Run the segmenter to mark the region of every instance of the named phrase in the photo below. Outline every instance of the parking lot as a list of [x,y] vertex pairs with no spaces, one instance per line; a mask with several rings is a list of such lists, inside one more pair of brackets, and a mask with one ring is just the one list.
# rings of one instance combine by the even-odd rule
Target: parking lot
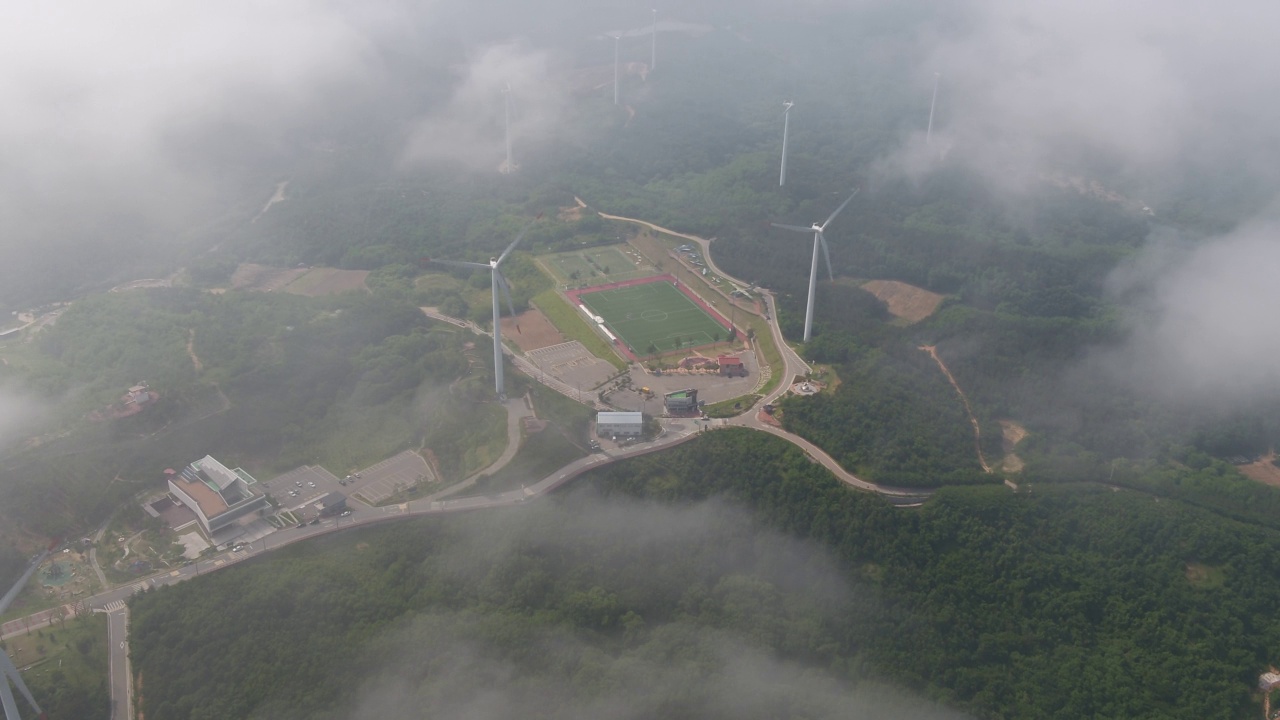
[[433,483],[439,480],[431,466],[419,455],[413,451],[405,451],[360,471],[357,477],[352,477],[347,488],[349,496],[371,505],[377,505],[397,493],[419,483]]
[[578,387],[585,392],[592,390],[617,372],[613,365],[593,355],[577,340],[526,352],[526,357],[536,364],[542,371],[573,387]]
[[339,479],[327,470],[318,466],[302,466],[277,477],[265,483],[266,492],[273,496],[280,504],[281,508],[296,510],[311,501],[329,492],[346,490],[339,484]]

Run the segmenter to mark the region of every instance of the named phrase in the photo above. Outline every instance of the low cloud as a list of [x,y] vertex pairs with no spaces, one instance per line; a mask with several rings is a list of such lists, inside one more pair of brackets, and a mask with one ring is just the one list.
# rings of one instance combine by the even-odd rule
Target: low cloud
[[529,48],[517,42],[489,46],[477,52],[465,66],[458,68],[456,84],[447,102],[421,119],[413,133],[406,154],[406,160],[412,163],[452,162],[480,171],[497,171],[505,161],[505,92],[510,91],[513,159],[518,168],[529,145],[546,139],[554,133],[569,99],[564,84],[553,77],[553,58],[548,51]]
[[[1280,111],[1280,97],[1259,89],[1270,87],[1269,74],[1280,57],[1272,29],[1280,20],[1280,5],[1244,3],[1207,7],[1200,3],[1145,0],[1118,4],[1104,1],[1022,3],[1015,0],[970,0],[938,7],[916,32],[920,61],[915,73],[922,110],[918,129],[892,159],[908,174],[927,170],[930,157],[946,150],[981,170],[993,186],[1015,193],[1047,174],[1105,172],[1160,200],[1172,172],[1182,181],[1197,167],[1229,167],[1276,185],[1280,176],[1264,149],[1277,150],[1273,129]],[[921,153],[928,101],[936,72],[941,74],[932,153]]]
[[1280,393],[1280,334],[1274,329],[1275,309],[1280,306],[1280,287],[1275,278],[1275,268],[1280,267],[1280,216],[1273,212],[1220,237],[1193,241],[1167,230],[1156,233],[1143,250],[1113,272],[1109,285],[1114,298],[1127,308],[1126,320],[1130,331],[1129,339],[1120,347],[1099,353],[1095,359],[1111,372],[1154,395],[1171,400],[1232,405],[1249,404],[1257,400],[1274,400]]
[[[537,504],[452,525],[449,551],[438,558],[452,586],[478,588],[487,597],[498,587],[539,595],[545,585],[580,586],[616,599],[616,614],[628,607],[664,609],[635,620],[644,631],[599,643],[590,628],[534,622],[513,622],[509,612],[437,608],[417,616],[365,648],[367,675],[357,682],[351,709],[335,709],[333,718],[567,718],[623,720],[660,717],[958,718],[963,716],[876,682],[839,679],[825,670],[778,657],[761,639],[775,635],[798,647],[821,636],[856,604],[871,606],[846,584],[840,566],[821,548],[758,526],[746,511],[718,500],[674,507],[617,498],[604,499],[584,490],[558,502]],[[716,624],[690,619],[718,598],[730,598]]]

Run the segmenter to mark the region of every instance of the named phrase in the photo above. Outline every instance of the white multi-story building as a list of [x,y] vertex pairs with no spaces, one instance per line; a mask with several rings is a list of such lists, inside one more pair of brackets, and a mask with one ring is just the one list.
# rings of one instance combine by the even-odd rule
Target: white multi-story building
[[230,470],[209,455],[190,464],[179,473],[171,475],[168,480],[169,489],[176,498],[194,512],[201,526],[211,539],[237,520],[271,507],[264,493],[259,487],[256,479],[240,468]]

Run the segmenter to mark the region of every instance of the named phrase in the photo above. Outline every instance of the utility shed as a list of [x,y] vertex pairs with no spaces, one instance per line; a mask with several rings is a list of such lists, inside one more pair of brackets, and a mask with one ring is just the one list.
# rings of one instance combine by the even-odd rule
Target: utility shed
[[347,498],[343,493],[337,492],[329,492],[312,503],[312,507],[316,510],[318,516],[327,517],[338,513],[345,509]]
[[639,412],[599,412],[597,416],[596,427],[597,436],[605,437],[636,436],[641,435],[643,430],[643,414]]

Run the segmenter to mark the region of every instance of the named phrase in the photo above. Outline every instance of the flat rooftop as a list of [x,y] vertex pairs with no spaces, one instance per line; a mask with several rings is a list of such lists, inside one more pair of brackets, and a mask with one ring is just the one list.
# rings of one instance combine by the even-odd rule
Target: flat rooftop
[[228,510],[228,506],[221,495],[202,482],[192,482],[179,475],[174,475],[169,478],[180,489],[197,502],[198,506],[206,518],[212,518]]

